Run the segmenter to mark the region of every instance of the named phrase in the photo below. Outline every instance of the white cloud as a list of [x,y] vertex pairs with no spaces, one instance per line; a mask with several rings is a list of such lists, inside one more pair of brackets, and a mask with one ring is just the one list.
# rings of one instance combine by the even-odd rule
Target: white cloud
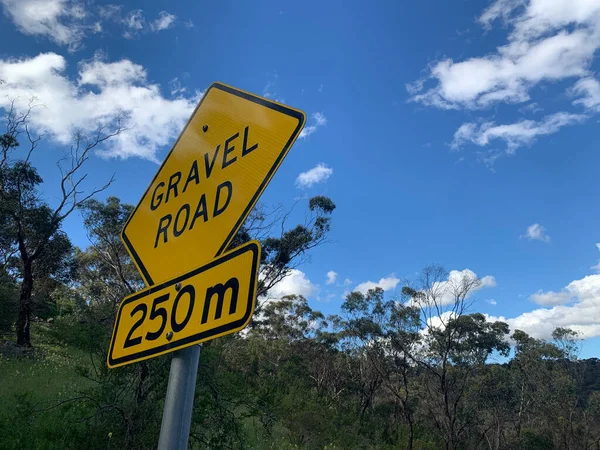
[[549,292],[544,292],[540,290],[530,296],[530,300],[540,305],[547,306],[553,306],[567,303],[573,298],[573,294],[565,290],[559,292],[547,291]]
[[138,10],[133,10],[128,13],[123,20],[125,25],[129,28],[133,30],[140,30],[144,28],[145,23],[145,19],[143,15],[143,11],[140,9],[136,9]]
[[158,18],[151,23],[151,29],[156,32],[170,28],[174,23],[176,19],[176,16],[169,13],[165,11],[161,11]]
[[22,33],[29,35],[43,36],[60,45],[66,45],[71,50],[79,49],[87,31],[98,31],[96,27],[84,23],[87,13],[81,3],[71,0],[0,0],[0,5],[2,5],[5,13]]
[[348,286],[352,284],[352,280],[348,278],[347,277],[344,281],[344,286]]
[[275,84],[275,81],[268,80],[263,90],[263,96],[267,98],[270,98],[274,96],[275,94],[271,92],[271,88],[273,88]]
[[327,120],[323,114],[323,113],[318,112],[313,114],[313,118],[318,126],[321,126],[326,124],[327,122]]
[[[448,321],[457,317],[457,313],[454,311],[446,311],[436,316],[431,316],[426,318],[426,322],[428,326],[433,329],[437,329],[444,330]],[[424,336],[428,335],[428,328],[420,329],[420,333]]]
[[186,93],[187,89],[186,87],[182,86],[182,85],[178,77],[174,77],[169,83],[169,85],[170,91],[172,96],[180,96]]
[[297,269],[291,269],[288,275],[270,289],[268,295],[269,299],[278,299],[288,295],[301,295],[307,298],[311,298],[317,295],[319,291],[319,286],[312,283],[307,277],[305,273]]
[[530,103],[525,105],[521,107],[520,107],[518,111],[522,114],[527,113],[535,114],[544,110],[540,107],[537,102],[532,102]]
[[494,306],[498,305],[497,304],[497,301],[494,299],[490,299],[486,300],[486,302]]
[[[496,4],[487,9],[480,18],[481,23],[488,24],[497,19],[501,19],[506,23],[513,25],[514,29],[510,36],[511,40],[528,39],[535,39],[554,31],[563,29],[569,26],[595,28],[600,20],[600,4],[593,0],[496,0]],[[516,14],[511,14],[522,6],[526,8]]]
[[329,285],[335,283],[338,274],[334,271],[333,270],[328,272],[327,273],[327,277],[326,284]]
[[327,294],[325,298],[318,298],[319,301],[324,302],[329,302],[333,300],[336,296],[336,294],[330,293],[328,294]]
[[489,6],[482,14],[479,18],[478,21],[487,29],[491,28],[491,23],[497,19],[501,19],[506,22],[507,22],[513,11],[525,2],[522,0],[497,0]]
[[146,70],[141,66],[127,59],[110,63],[99,57],[79,64],[77,78],[71,79],[66,73],[67,63],[63,56],[53,53],[44,53],[32,58],[0,60],[0,79],[5,80],[0,86],[0,108],[6,108],[12,99],[16,99],[16,107],[22,110],[26,108],[30,99],[35,96],[36,103],[43,105],[32,110],[31,123],[35,130],[63,144],[68,143],[75,131],[91,132],[99,125],[107,125],[113,123],[117,117],[124,117],[126,126],[131,128],[107,142],[103,149],[105,155],[124,158],[135,156],[157,161],[157,152],[161,147],[172,144],[190,115],[198,99],[181,97],[174,99],[168,99],[162,96],[158,85],[148,82]]
[[[432,282],[428,289],[424,290],[420,299],[412,298],[407,301],[408,305],[420,304],[423,306],[432,306],[438,308],[445,306],[454,304],[458,297],[462,298],[466,300],[470,298],[477,292],[485,288],[497,287],[497,282],[494,276],[489,275],[479,278],[476,273],[467,268],[463,270],[453,270],[449,272],[447,280]],[[465,289],[468,289],[465,296]]]
[[263,95],[265,98],[269,98],[276,102],[285,103],[285,99],[277,94],[276,90],[279,77],[278,73],[275,71],[268,75],[269,79],[265,85],[263,89]]
[[300,188],[310,188],[315,184],[324,182],[333,174],[333,169],[322,163],[305,172],[299,174],[296,180],[296,186]]
[[[430,64],[424,76],[406,86],[410,101],[442,109],[456,109],[479,110],[491,107],[499,103],[515,104],[528,103],[529,107],[517,108],[520,113],[534,113],[542,110],[531,97],[548,85],[559,81],[575,83],[567,92],[575,98],[574,105],[583,108],[576,113],[565,110],[550,114],[538,121],[518,120],[512,123],[498,125],[488,120],[477,120],[464,124],[456,131],[451,146],[455,150],[468,143],[483,147],[497,139],[506,143],[506,153],[513,153],[518,147],[530,145],[540,136],[556,133],[563,127],[583,122],[593,113],[600,112],[600,84],[593,76],[591,69],[600,46],[600,3],[596,0],[495,0],[483,12],[477,21],[488,31],[494,26],[508,31],[506,41],[491,52],[457,60],[445,57]],[[493,155],[478,159],[489,166],[503,153],[492,149]]]
[[[591,269],[598,273],[600,273],[600,260],[598,260],[598,261],[595,265],[591,266]],[[596,243],[596,246],[599,251],[600,251],[600,243]]]
[[170,28],[173,26],[177,18],[176,16],[165,11],[161,11],[156,19],[149,23],[145,19],[143,11],[139,9],[137,10],[132,10],[122,18],[118,15],[112,17],[112,20],[123,25],[126,29],[123,35],[125,38],[132,39],[137,37],[142,33],[151,31],[156,33]]
[[98,7],[98,12],[99,16],[103,19],[112,20],[121,20],[120,16],[122,13],[123,5],[108,4],[106,5],[102,5]]
[[136,10],[133,10],[128,13],[122,18],[119,15],[115,18],[117,22],[120,22],[126,29],[122,36],[128,39],[132,39],[138,36],[140,32],[144,29],[146,25],[146,21],[144,17],[143,12],[140,8]]
[[129,60],[123,60],[111,63],[107,63],[100,58],[96,58],[91,61],[80,64],[78,84],[81,86],[86,85],[103,87],[119,85],[123,83],[132,83],[138,80],[145,80],[146,76],[145,69],[141,66],[133,63]]
[[[587,76],[596,51],[600,46],[600,2],[588,0],[529,0],[517,1],[497,0],[480,16],[480,22],[488,28],[499,18],[512,28],[506,44],[497,48],[494,53],[457,62],[449,58],[439,61],[430,67],[428,76],[408,86],[412,101],[446,109],[466,108],[473,109],[487,107],[499,102],[516,103],[529,101],[529,91],[540,82]],[[434,87],[424,88],[428,81],[434,81]]]
[[360,292],[366,295],[368,291],[377,287],[379,287],[385,291],[391,290],[395,289],[401,279],[396,278],[393,274],[389,276],[381,278],[379,282],[367,281],[359,284],[352,290],[355,292]]
[[530,145],[540,136],[552,134],[557,132],[564,126],[584,121],[588,116],[580,114],[575,114],[563,112],[559,112],[548,116],[539,121],[531,120],[524,120],[515,123],[503,125],[497,125],[493,122],[485,122],[478,125],[474,123],[465,123],[455,132],[451,147],[454,150],[458,150],[466,143],[472,143],[481,147],[487,146],[491,141],[498,140],[504,141],[507,147],[506,149],[507,153],[514,153],[518,147]]
[[327,120],[323,113],[318,112],[312,114],[313,124],[309,126],[305,126],[301,132],[299,137],[302,139],[306,139],[317,131],[317,129],[327,124]]
[[573,96],[579,96],[580,98],[574,101],[574,105],[582,105],[585,109],[595,111],[600,111],[600,82],[594,78],[588,77],[579,80],[570,91]]
[[481,284],[480,288],[492,287],[496,287],[497,286],[497,282],[494,276],[488,275],[483,277],[480,280]]
[[539,240],[545,242],[550,242],[551,239],[549,235],[547,235],[545,227],[537,223],[527,226],[526,234],[521,236],[522,239],[524,237],[530,240]]
[[0,0],[0,4],[3,8],[6,16],[10,18],[18,29],[25,34],[45,37],[58,44],[67,46],[70,51],[79,50],[83,45],[83,41],[87,35],[102,31],[102,21],[110,21],[118,24],[125,28],[123,35],[126,38],[133,38],[145,31],[152,31],[156,32],[170,28],[174,23],[177,17],[165,11],[161,11],[156,19],[148,24],[141,9],[133,10],[123,14],[123,6],[111,4],[96,6],[92,1],[86,2],[78,0]]
[[[550,338],[553,330],[557,327],[570,328],[580,333],[586,338],[600,336],[600,274],[595,274],[573,281],[558,293],[548,292],[546,299],[552,299],[555,293],[554,300],[563,299],[569,295],[573,305],[563,305],[557,304],[550,308],[541,308],[525,313],[513,318],[497,317],[490,317],[491,320],[501,320],[507,322],[513,330],[520,329],[537,338]],[[532,297],[541,295],[545,293],[536,293]]]

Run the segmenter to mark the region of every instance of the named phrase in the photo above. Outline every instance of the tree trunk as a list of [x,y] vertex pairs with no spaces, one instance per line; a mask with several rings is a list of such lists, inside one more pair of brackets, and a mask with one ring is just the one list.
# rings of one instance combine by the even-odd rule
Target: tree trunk
[[136,403],[139,404],[143,403],[147,395],[146,384],[147,379],[149,376],[149,370],[148,365],[146,361],[142,361],[142,362],[138,364],[139,372],[139,376],[136,391]]
[[19,300],[19,312],[17,324],[17,345],[25,347],[31,347],[30,336],[30,325],[32,308],[31,299],[33,288],[33,282],[32,261],[27,261],[24,263],[23,278],[21,285]]
[[409,428],[409,432],[408,441],[407,450],[413,450],[414,434],[414,425],[412,420],[409,420],[408,422]]
[[402,376],[403,385],[405,393],[404,398],[401,398],[402,405],[404,414],[409,426],[409,434],[408,439],[407,450],[413,450],[414,442],[414,423],[413,412],[410,404],[409,403],[409,381],[408,370],[409,364],[407,360],[406,353],[403,354],[402,368],[401,372]]
[[522,425],[522,417],[524,406],[524,380],[521,384],[521,391],[519,409],[518,413],[517,432],[517,438],[520,438]]
[[442,364],[442,371],[440,381],[440,386],[442,393],[445,418],[447,428],[445,438],[447,450],[456,450],[455,428],[453,415],[452,414],[450,408],[449,389],[447,377],[447,361],[445,357]]

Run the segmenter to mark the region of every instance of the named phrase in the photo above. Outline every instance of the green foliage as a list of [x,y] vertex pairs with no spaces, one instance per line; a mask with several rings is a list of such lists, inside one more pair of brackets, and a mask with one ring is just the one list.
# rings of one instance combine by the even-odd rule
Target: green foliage
[[0,259],[3,263],[3,269],[21,284],[18,301],[18,311],[11,311],[16,325],[19,345],[30,346],[30,324],[33,314],[44,316],[53,315],[54,311],[49,305],[50,295],[55,285],[68,281],[72,275],[71,244],[69,239],[60,229],[62,221],[66,215],[60,215],[60,208],[52,209],[42,198],[37,188],[43,181],[36,168],[31,165],[29,158],[37,143],[27,132],[31,145],[31,150],[24,159],[13,160],[10,153],[18,147],[17,137],[24,130],[27,114],[18,118],[12,110],[7,117],[8,132],[0,139],[0,151],[2,156],[0,164]]
[[552,439],[548,436],[540,433],[533,430],[524,430],[521,436],[518,441],[516,449],[521,450],[552,450],[555,448],[553,444]]
[[[0,356],[0,383],[2,390],[0,397],[0,447],[8,449],[35,449],[39,448],[58,449],[76,449],[86,438],[86,426],[79,422],[90,411],[84,404],[68,401],[71,397],[79,396],[79,392],[89,386],[89,381],[79,376],[74,367],[84,361],[85,354],[52,341],[47,334],[45,327],[39,325],[36,336],[40,343],[34,354],[17,358],[13,357]],[[0,353],[5,352],[7,348],[0,348]]]
[[553,331],[552,336],[555,344],[562,352],[564,357],[571,360],[577,359],[580,349],[580,337],[578,333],[568,328],[558,327]]
[[92,245],[84,251],[76,251],[76,262],[81,294],[90,301],[96,303],[110,302],[117,305],[123,296],[141,289],[144,285],[138,272],[121,241],[120,236],[121,231],[127,219],[134,209],[132,205],[124,204],[116,197],[110,196],[103,202],[92,199],[81,204],[79,208],[84,220],[84,224]]
[[[29,123],[34,106],[32,101],[26,111],[17,111],[13,105],[7,109],[4,122],[7,131],[0,137],[0,259],[3,269],[19,282],[20,286],[16,325],[17,345],[24,347],[31,347],[30,330],[34,312],[46,316],[55,314],[57,310],[49,305],[53,288],[59,283],[67,283],[73,274],[72,248],[69,239],[61,230],[62,222],[78,207],[110,185],[113,179],[102,187],[93,189],[86,195],[82,184],[88,175],[80,173],[89,156],[89,152],[99,144],[122,132],[120,123],[99,126],[96,132],[87,137],[81,132],[75,133],[70,147],[71,161],[70,167],[64,167],[61,160],[57,162],[61,177],[59,184],[62,196],[51,202],[45,201],[38,189],[43,180],[29,160],[43,137],[34,137],[30,131]],[[27,143],[29,147],[18,157],[16,151],[20,144],[19,138]]]
[[304,339],[314,335],[315,329],[321,329],[328,325],[323,314],[310,308],[307,301],[304,297],[292,295],[281,298],[282,300],[275,302],[270,302],[262,309],[262,317],[255,321],[253,333],[259,333],[263,336],[270,339],[276,339],[280,338],[290,340]]
[[13,331],[13,326],[16,317],[18,305],[18,288],[16,284],[4,271],[0,271],[0,336]]
[[[86,359],[73,361],[73,370],[77,377],[88,382],[81,390],[72,391],[64,404],[61,395],[49,392],[43,403],[50,405],[54,418],[69,420],[62,424],[64,438],[52,435],[56,423],[39,410],[41,399],[18,398],[22,428],[10,445],[14,447],[36,448],[45,446],[44,439],[49,439],[48,448],[107,448],[142,449],[155,447],[160,427],[162,405],[168,377],[169,357],[162,357],[112,370],[106,367],[105,360],[116,309],[124,296],[143,287],[140,278],[119,237],[123,225],[133,208],[110,196],[105,202],[93,200],[81,204],[80,208],[91,243],[86,250],[74,249],[76,270],[69,283],[52,286],[40,282],[55,309],[53,322],[45,326],[44,341],[67,346],[73,353],[84,352]],[[199,371],[190,441],[196,448],[248,448],[254,441],[259,448],[284,448],[302,441],[293,422],[288,422],[298,410],[297,404],[306,404],[301,416],[310,442],[328,443],[324,437],[328,426],[316,433],[314,412],[319,402],[304,397],[311,384],[302,377],[303,370],[318,354],[310,343],[307,349],[313,357],[309,360],[289,354],[285,342],[295,340],[301,348],[311,342],[324,324],[323,314],[311,310],[305,299],[292,297],[265,306],[265,321],[257,320],[247,339],[229,337],[204,345]],[[275,239],[264,222],[267,216],[255,216],[258,222],[237,236],[259,238],[270,246],[263,266],[271,269],[262,293],[289,271],[290,267],[309,250],[324,241],[334,204],[323,197],[309,208],[313,215],[306,224],[293,227]],[[270,363],[265,366],[264,351],[284,361],[280,371],[273,371]],[[39,436],[26,436],[25,423],[36,424]],[[258,429],[249,430],[248,425],[256,419],[260,424]],[[249,368],[267,376],[257,379]],[[323,350],[332,351],[328,344],[319,344]],[[329,412],[323,417],[336,418],[335,413]],[[37,356],[27,364],[36,365]]]
[[[375,352],[366,357],[355,345],[350,353],[322,338],[329,325],[302,297],[290,297],[268,304],[264,311],[269,315],[248,331],[244,338],[234,335],[211,342],[203,347],[196,389],[190,445],[196,449],[230,448],[239,449],[386,449],[407,448],[409,430],[398,395],[405,386],[394,376],[401,375],[404,366],[410,379],[409,389],[415,389],[420,401],[409,403],[414,410],[413,449],[434,450],[444,447],[444,442],[427,412],[429,374],[404,364],[395,357],[388,360],[390,366],[378,366],[374,357],[388,357]],[[163,357],[148,361],[146,381],[140,385],[141,364],[108,370],[98,355],[105,356],[108,334],[104,326],[95,321],[89,308],[78,314],[65,314],[52,324],[36,324],[34,337],[39,344],[31,356],[0,358],[0,382],[4,388],[0,394],[0,447],[10,449],[62,448],[71,449],[147,449],[156,447],[170,359]],[[514,382],[513,364],[481,366],[470,379],[459,418],[467,424],[469,432],[459,448],[479,450],[480,437],[508,449],[547,449],[568,448],[562,444],[569,429],[560,427],[559,415],[568,416],[566,406],[549,402],[550,407],[528,412],[519,435],[514,431],[520,404],[520,389]],[[587,423],[580,415],[573,430],[591,440],[600,437],[600,391],[591,393],[586,410]],[[542,382],[559,397],[569,396],[560,390],[565,372],[554,362],[538,358],[541,366],[549,365]],[[362,298],[354,296],[345,309],[373,312],[382,298],[375,292]],[[353,322],[351,330],[364,330],[366,336],[387,328],[373,328],[362,320]],[[525,388],[534,396],[544,396],[541,378],[535,386]],[[362,414],[369,391],[374,395]],[[410,312],[406,311],[408,320],[405,332],[411,329]]]
[[322,196],[319,196],[309,199],[309,209],[314,215],[307,225],[299,225],[282,233],[279,237],[267,237],[262,243],[263,258],[262,263],[279,268],[284,268],[288,266],[293,259],[321,242],[330,228],[330,215],[335,210],[335,205],[329,198]]
[[[10,165],[1,165],[0,170],[0,212],[3,241],[3,245],[0,250],[6,254],[16,253],[17,250],[32,256],[37,252],[35,269],[37,278],[56,275],[60,277],[68,277],[68,266],[62,258],[69,255],[71,248],[70,242],[66,235],[59,229],[60,221],[56,219],[55,212],[40,197],[36,187],[43,181],[38,172],[28,161],[17,161]],[[23,263],[20,254],[9,259],[9,267],[17,272],[17,277],[22,277]],[[24,247],[17,247],[20,240]]]
[[455,365],[462,366],[479,365],[484,364],[491,353],[496,352],[503,356],[507,356],[510,350],[510,345],[503,339],[510,332],[507,324],[503,322],[488,322],[483,314],[475,313],[476,314],[464,315],[450,319],[443,330],[434,330],[433,339],[430,344],[434,352],[440,353],[447,344],[448,340],[452,339],[452,346],[448,356]]

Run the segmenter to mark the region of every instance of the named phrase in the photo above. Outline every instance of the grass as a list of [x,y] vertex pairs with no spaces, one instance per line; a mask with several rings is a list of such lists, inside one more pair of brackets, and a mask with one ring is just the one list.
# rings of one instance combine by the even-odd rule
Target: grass
[[[152,433],[149,439],[146,433],[124,447],[119,430],[122,424],[114,422],[110,417],[99,423],[95,421],[94,413],[98,408],[85,400],[70,401],[75,398],[81,399],[83,392],[100,386],[83,376],[81,368],[91,368],[90,355],[79,348],[61,342],[54,337],[61,335],[57,324],[35,323],[32,327],[32,342],[35,349],[23,353],[15,347],[14,343],[0,344],[0,450],[79,450],[83,448],[90,450],[111,450],[119,448],[155,448],[155,441]],[[290,444],[290,431],[281,421],[274,422],[269,435],[265,434],[264,429],[258,417],[246,417],[242,422],[242,433],[248,448],[259,450],[298,450],[316,447],[306,444]],[[318,448],[333,450],[341,448],[329,443]]]
[[[84,353],[76,349],[52,341],[48,335],[49,324],[35,324],[32,328],[32,343],[36,346],[33,350],[20,356],[0,356],[0,448],[7,449],[69,449],[74,434],[85,433],[84,425],[77,426],[77,417],[81,417],[83,405],[68,401],[77,396],[79,392],[89,386],[91,382],[81,376],[77,370],[77,366],[87,364]],[[65,427],[65,421],[69,421],[69,426]]]

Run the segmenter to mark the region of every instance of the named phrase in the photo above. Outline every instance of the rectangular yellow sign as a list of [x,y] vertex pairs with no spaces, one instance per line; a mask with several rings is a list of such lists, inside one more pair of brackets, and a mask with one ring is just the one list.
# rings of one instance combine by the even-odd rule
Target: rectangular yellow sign
[[172,149],[166,158],[122,231],[122,239],[147,284],[152,285],[174,277],[211,260],[225,251],[292,146],[305,122],[305,113],[289,107],[219,83],[214,83],[207,91]]
[[108,367],[112,368],[143,360],[239,331],[247,325],[254,311],[260,255],[260,244],[256,241],[251,241],[197,269],[158,285],[150,287],[125,298],[118,309],[107,360]]

